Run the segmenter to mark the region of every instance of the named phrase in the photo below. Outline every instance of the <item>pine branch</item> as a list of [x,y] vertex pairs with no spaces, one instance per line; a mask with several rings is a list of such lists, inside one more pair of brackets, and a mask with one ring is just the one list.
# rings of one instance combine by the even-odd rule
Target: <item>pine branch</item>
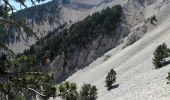
[[41,96],[45,97],[47,96],[43,94],[32,88],[28,87],[26,87],[27,89],[32,91],[40,95]]

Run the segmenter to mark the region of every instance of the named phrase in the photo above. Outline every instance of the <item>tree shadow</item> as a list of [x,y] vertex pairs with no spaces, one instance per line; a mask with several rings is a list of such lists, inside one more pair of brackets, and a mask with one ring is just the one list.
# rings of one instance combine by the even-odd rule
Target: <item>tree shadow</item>
[[160,68],[167,66],[169,63],[170,65],[170,60],[166,61],[162,63]]
[[156,26],[158,25],[154,22],[151,22],[152,25]]
[[116,84],[108,88],[108,92],[109,91],[111,90],[119,87],[119,84]]

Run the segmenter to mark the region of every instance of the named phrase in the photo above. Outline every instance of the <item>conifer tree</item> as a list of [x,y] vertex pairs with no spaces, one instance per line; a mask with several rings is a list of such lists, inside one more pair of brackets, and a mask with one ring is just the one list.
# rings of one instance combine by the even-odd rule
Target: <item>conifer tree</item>
[[156,68],[160,68],[161,67],[163,62],[165,62],[165,58],[169,56],[169,49],[168,49],[166,44],[164,43],[160,45],[159,45],[155,51],[153,55],[154,55],[153,62],[153,63],[155,67]]
[[97,90],[96,86],[92,86],[91,84],[84,84],[81,89],[80,94],[80,100],[96,100],[97,98]]
[[115,83],[116,79],[116,73],[112,68],[106,77],[106,81],[105,79],[106,85],[108,88],[109,89],[111,89],[113,83]]

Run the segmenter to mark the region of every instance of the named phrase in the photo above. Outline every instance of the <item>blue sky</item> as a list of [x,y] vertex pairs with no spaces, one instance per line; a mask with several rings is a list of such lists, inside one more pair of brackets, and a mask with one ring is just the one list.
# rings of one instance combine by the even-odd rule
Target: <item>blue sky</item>
[[[20,4],[16,2],[13,0],[8,0],[12,2],[10,3],[18,10],[20,10],[22,8],[23,9],[25,7],[21,6],[20,8]],[[27,0],[25,4],[29,7],[33,6],[31,5],[33,4],[29,1],[31,0]],[[43,2],[39,3],[41,4],[45,3],[51,1],[53,0],[45,0],[45,2]],[[37,4],[38,4],[38,3],[37,2]]]

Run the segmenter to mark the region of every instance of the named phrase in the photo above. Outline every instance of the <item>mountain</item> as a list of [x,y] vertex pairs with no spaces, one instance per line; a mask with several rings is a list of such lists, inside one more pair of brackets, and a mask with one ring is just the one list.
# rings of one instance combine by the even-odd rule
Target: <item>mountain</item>
[[[170,32],[169,28],[170,24],[169,13],[170,12],[169,7],[170,7],[169,0],[153,0],[154,2],[148,4],[148,6],[145,6],[145,14],[144,12],[145,19],[147,19],[151,16],[155,14],[158,21],[155,21],[154,24],[148,25],[148,32],[139,40],[133,44],[123,49],[122,48],[126,44],[122,44],[111,50],[101,57],[96,60],[84,69],[77,72],[68,78],[67,81],[77,82],[76,83],[80,86],[84,83],[90,83],[97,86],[99,92],[97,100],[169,100],[170,96],[169,95],[170,87],[167,83],[166,76],[167,78],[168,73],[170,70],[170,66],[168,65],[160,69],[155,69],[152,63],[153,53],[158,45],[162,44],[163,42],[167,44],[169,48],[170,47],[170,43],[169,39],[170,35],[169,32]],[[110,91],[109,92],[105,86],[105,78],[110,69],[112,69],[113,67],[116,72],[117,72],[117,77],[116,84],[115,82],[116,87]],[[110,57],[109,59],[107,58]]]
[[[148,31],[149,31],[149,26],[150,25],[145,22],[144,10],[147,3],[145,2],[129,0],[130,1],[119,2],[121,1],[114,1],[107,4],[106,5],[102,5],[96,10],[94,11],[100,11],[101,6],[103,6],[104,11],[103,9],[100,13],[95,13],[90,16],[86,17],[85,19],[74,24],[70,26],[70,29],[68,29],[68,39],[66,43],[67,45],[63,47],[65,43],[61,42],[60,44],[55,44],[59,46],[59,48],[65,48],[61,50],[59,50],[60,52],[53,58],[49,68],[54,74],[55,72],[54,76],[56,81],[62,81],[66,79],[66,78],[74,73],[78,70],[82,69],[86,66],[87,66],[92,62],[109,50],[116,47],[124,42],[124,47],[123,45],[122,49],[132,44],[138,40]],[[115,4],[122,4],[121,8],[122,9],[117,11],[121,12],[121,20],[120,22],[116,22],[115,18],[113,17],[114,20],[107,18],[111,18],[108,16],[114,16],[109,11],[107,7],[113,7],[114,5]],[[110,14],[102,14],[102,12],[107,12]],[[48,44],[54,44],[54,43],[49,42]],[[52,47],[47,47],[45,48],[50,48],[55,46],[50,46]],[[34,51],[39,51],[43,48]],[[132,4],[138,6],[131,6]],[[116,26],[114,29],[114,22]],[[43,51],[43,52],[47,51],[47,49]],[[107,27],[106,29],[103,27]],[[101,18],[102,20],[99,19]],[[112,24],[107,24],[110,23]],[[111,27],[110,29],[108,28]],[[55,54],[50,54],[53,55]]]
[[[16,18],[22,20],[27,23],[25,24],[27,25],[36,33],[39,38],[45,37],[49,32],[51,32],[58,27],[59,27],[62,25],[67,23],[67,27],[76,22],[83,19],[90,14],[95,13],[99,6],[111,2],[111,0],[101,0],[97,2],[95,0],[89,1],[88,2],[83,0],[71,0],[68,2],[60,2],[63,0],[54,0],[52,1],[42,5],[40,5],[26,9],[21,10],[15,13]],[[11,26],[8,30],[7,34],[5,36],[4,35],[2,39],[8,46],[10,48],[16,53],[21,53],[26,49],[31,48],[29,47],[37,41],[35,37],[24,35],[26,34],[21,35],[20,32],[20,30],[23,34],[24,32],[22,28],[18,28],[15,26]],[[15,33],[15,35],[12,34]],[[24,37],[25,39],[22,38]]]
[[[42,39],[36,43],[36,39],[31,35],[29,36],[20,34],[20,30],[13,26],[9,27],[9,34],[5,36],[5,43],[16,53],[22,53],[24,50],[27,55],[33,56],[31,57],[36,63],[30,69],[41,69],[34,66],[39,66],[43,56],[45,56],[46,51],[52,51],[50,54],[50,68],[44,66],[43,70],[50,70],[55,73],[55,79],[56,81],[65,79],[66,78],[77,70],[83,68],[97,58],[101,56],[106,52],[112,48],[120,44],[129,32],[129,27],[123,12],[121,12],[121,21],[115,22],[118,18],[114,17],[110,19],[111,11],[113,11],[109,9],[105,11],[100,15],[100,11],[107,8],[108,6],[112,7],[118,4],[123,4],[123,2],[117,1],[104,0],[99,2],[93,1],[89,1],[87,4],[87,1],[73,1],[61,3],[61,2],[54,1],[35,7],[19,11],[15,15],[18,19],[25,18],[26,23],[37,33],[37,36]],[[89,35],[80,35],[85,34],[88,29],[88,24],[90,24],[92,28],[88,32]],[[111,25],[111,29],[107,28],[107,25]],[[105,20],[101,17],[106,15]],[[79,29],[82,28],[81,31],[74,31]],[[79,38],[83,41],[80,44]],[[93,22],[93,19],[96,19],[96,22]],[[114,23],[110,23],[109,21],[113,21]],[[64,32],[68,30],[72,32]],[[78,38],[73,35],[78,35]],[[88,19],[92,19],[89,22]],[[11,34],[15,32],[15,35]],[[103,27],[104,23],[106,25]],[[23,37],[26,39],[24,41]],[[92,32],[94,35],[92,36]],[[97,30],[102,29],[104,30]],[[78,42],[79,44],[75,43]],[[81,27],[78,26],[81,25]],[[27,68],[24,69],[27,70]]]
[[[147,99],[162,100],[168,100],[169,96],[168,94],[170,89],[166,82],[167,82],[166,77],[169,71],[168,65],[160,69],[155,69],[152,63],[153,53],[158,45],[164,42],[169,46],[170,44],[168,31],[169,33],[170,0],[67,0],[59,2],[54,0],[49,3],[27,9],[21,10],[15,14],[19,19],[21,15],[23,15],[27,24],[35,31],[40,39],[38,42],[32,35],[28,36],[23,35],[27,40],[23,40],[23,36],[20,34],[15,26],[11,26],[9,33],[5,38],[5,43],[17,53],[25,54],[33,60],[34,64],[31,68],[23,67],[24,70],[40,70],[46,72],[53,72],[55,81],[56,82],[68,81],[75,82],[79,85],[79,89],[84,83],[89,83],[97,86],[98,92],[98,100],[143,100]],[[117,73],[117,78],[115,88],[110,91],[107,90],[105,86],[105,78],[110,69],[114,68]],[[11,36],[11,32],[16,34]]]

